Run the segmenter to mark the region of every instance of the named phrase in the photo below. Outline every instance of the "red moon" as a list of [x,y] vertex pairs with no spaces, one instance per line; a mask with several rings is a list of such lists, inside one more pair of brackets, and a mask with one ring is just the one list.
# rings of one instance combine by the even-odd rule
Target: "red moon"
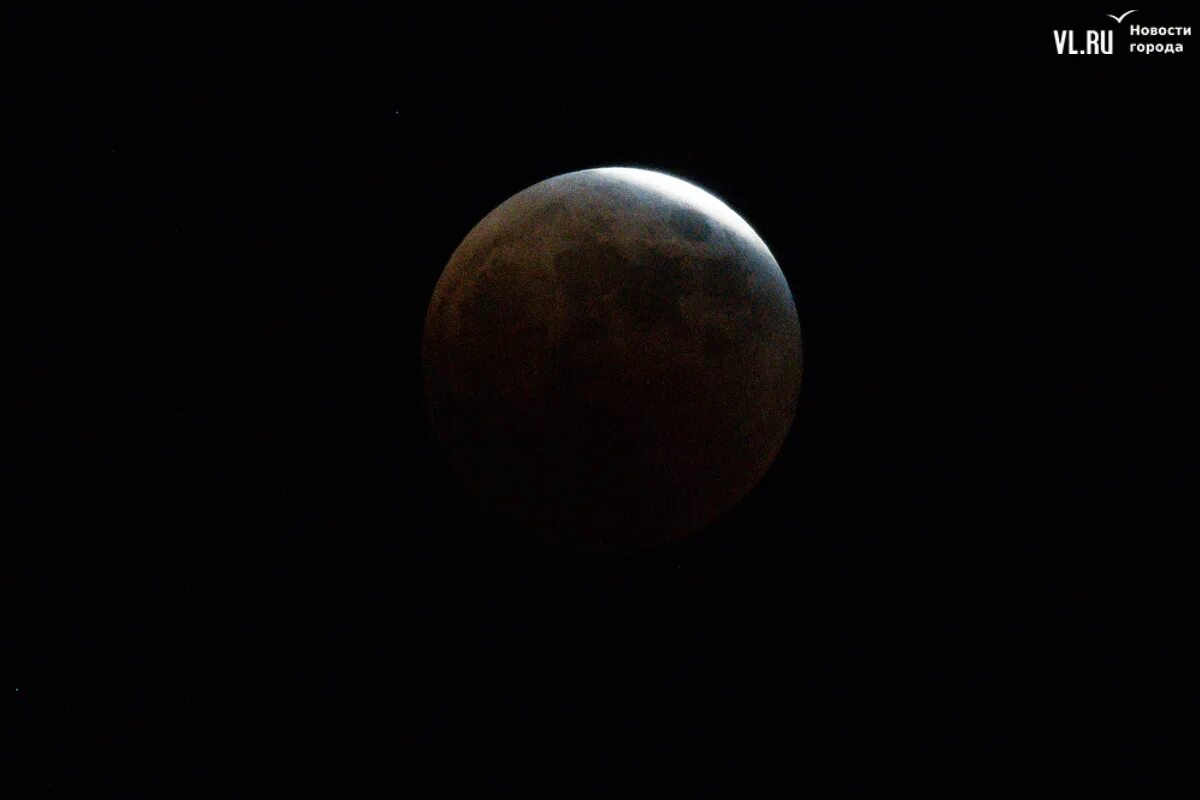
[[801,381],[801,332],[787,280],[766,245],[744,220],[714,196],[678,178],[640,169],[606,168],[569,173],[539,183],[506,200],[474,227],[452,255],[435,288],[425,321],[422,358],[427,405],[433,428],[462,482],[489,506],[542,539],[584,549],[623,549],[649,546],[690,534],[726,511],[758,483],[777,454],[794,417]]

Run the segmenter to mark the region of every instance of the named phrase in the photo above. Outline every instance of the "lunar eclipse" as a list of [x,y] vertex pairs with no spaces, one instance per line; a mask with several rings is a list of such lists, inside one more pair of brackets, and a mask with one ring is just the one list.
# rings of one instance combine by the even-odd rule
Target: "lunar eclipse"
[[679,178],[638,168],[601,168],[569,173],[538,183],[508,199],[477,224],[455,250],[436,285],[425,321],[422,358],[427,405],[434,431],[459,477],[484,503],[542,540],[590,550],[641,548],[688,535],[730,509],[759,482],[779,450],[794,416],[801,383],[801,331],[787,280],[766,244],[740,216],[711,194]]

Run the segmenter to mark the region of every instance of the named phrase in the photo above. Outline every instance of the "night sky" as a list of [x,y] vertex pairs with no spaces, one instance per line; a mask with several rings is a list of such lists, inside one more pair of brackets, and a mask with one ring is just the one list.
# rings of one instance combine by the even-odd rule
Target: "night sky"
[[[1184,417],[1195,359],[1195,61],[1200,53],[1130,55],[1127,25],[1200,25],[1185,3],[1140,11],[1116,26],[1098,3],[1027,9],[848,8],[841,5],[664,9],[569,4],[549,13],[453,5],[357,13],[326,6],[284,14],[13,12],[11,201],[5,292],[15,351],[2,437],[9,501],[0,546],[0,756],[13,796],[271,797],[305,789],[415,797],[746,797],[956,791],[960,796],[1121,795],[1152,784],[1186,748],[1178,733],[1195,681],[1182,656],[1191,631],[1184,521]],[[424,310],[449,253],[484,214],[518,190],[558,173],[609,164],[662,169],[711,190],[744,216],[771,248],[792,287],[804,335],[805,377],[796,421],[769,475],[732,513],[688,540],[643,552],[586,556],[525,542],[464,492],[430,438],[421,396],[419,357]],[[1056,56],[1052,30],[1116,27],[1114,56]]]

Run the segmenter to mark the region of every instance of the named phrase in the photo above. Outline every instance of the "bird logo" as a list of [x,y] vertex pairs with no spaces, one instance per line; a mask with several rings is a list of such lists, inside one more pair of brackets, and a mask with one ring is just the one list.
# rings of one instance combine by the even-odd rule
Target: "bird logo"
[[1119,24],[1130,14],[1135,12],[1136,9],[1132,10],[1129,10],[1119,15],[1107,14],[1106,16],[1115,20]]

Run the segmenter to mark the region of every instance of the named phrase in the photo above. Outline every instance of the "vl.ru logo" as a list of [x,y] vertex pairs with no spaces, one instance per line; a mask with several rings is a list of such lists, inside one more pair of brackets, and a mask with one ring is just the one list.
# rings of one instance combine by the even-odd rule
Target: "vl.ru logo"
[[[1076,32],[1072,30],[1054,30],[1054,37],[1057,53],[1061,55],[1094,55],[1098,54],[1113,55],[1113,30],[1090,30],[1084,31],[1077,48]],[[1130,14],[1137,10],[1130,10],[1118,15],[1109,14],[1108,17],[1115,20],[1119,24]]]

